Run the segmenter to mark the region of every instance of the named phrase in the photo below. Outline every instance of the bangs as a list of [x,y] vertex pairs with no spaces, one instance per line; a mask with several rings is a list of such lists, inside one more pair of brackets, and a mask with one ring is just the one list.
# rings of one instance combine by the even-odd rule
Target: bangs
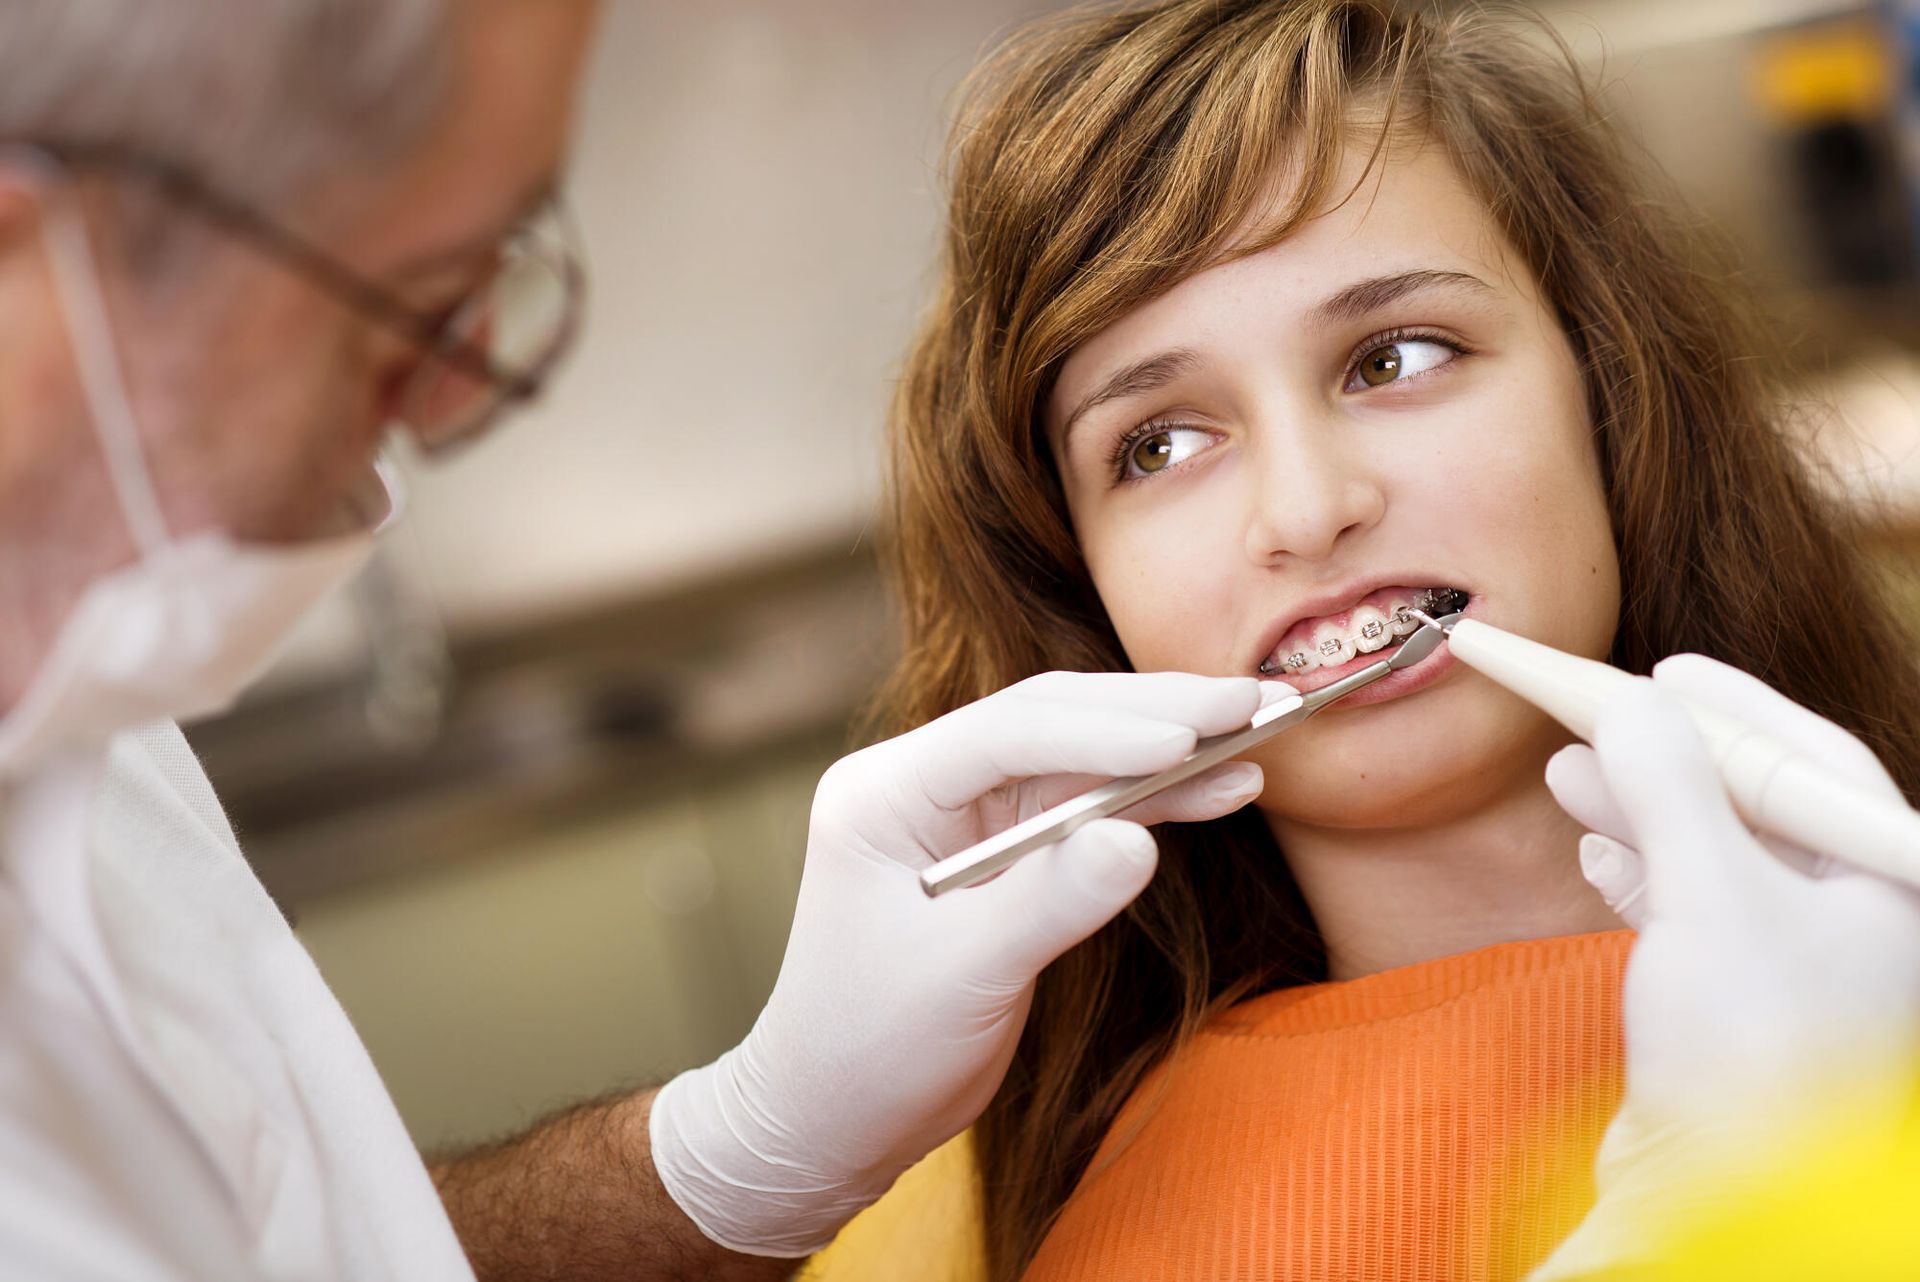
[[[1244,5],[1224,19],[1215,8],[1191,5],[1146,13],[1075,15],[1041,29],[982,70],[1002,119],[977,123],[973,137],[996,139],[987,155],[963,144],[954,175],[957,204],[980,212],[975,226],[955,229],[955,276],[979,287],[996,318],[1011,403],[1038,407],[1057,368],[1074,348],[1133,309],[1205,268],[1267,248],[1333,204],[1348,200],[1374,170],[1394,129],[1408,122],[1404,91],[1421,46],[1419,28],[1382,10],[1307,8],[1274,14],[1272,5]],[[1350,191],[1330,191],[1344,152],[1358,144],[1369,148],[1368,162]],[[1044,64],[1050,73],[1010,87],[1007,77]],[[1078,58],[1051,57],[1050,43],[1078,49]]]

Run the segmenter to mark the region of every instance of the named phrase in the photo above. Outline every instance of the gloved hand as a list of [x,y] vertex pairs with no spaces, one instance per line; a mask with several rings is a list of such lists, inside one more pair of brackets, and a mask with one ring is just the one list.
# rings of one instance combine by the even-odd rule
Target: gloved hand
[[827,772],[815,796],[806,862],[790,939],[774,992],[746,1040],[713,1064],[675,1078],[658,1094],[651,1117],[654,1160],[668,1192],[712,1240],[735,1251],[795,1257],[822,1248],[845,1221],[884,1192],[901,1171],[973,1122],[997,1089],[1017,1044],[1039,970],[1120,912],[1152,878],[1157,850],[1143,823],[1214,818],[1242,807],[1262,790],[1259,766],[1231,762],[1148,801],[1126,816],[1088,824],[1063,843],[1028,857],[991,881],[930,900],[916,880],[919,869],[1112,777],[1153,773],[1185,758],[1200,737],[1245,727],[1257,708],[1294,692],[1279,683],[1173,674],[1049,674],[1029,679],[902,736],[846,757]]
[[1906,1106],[1920,1027],[1920,899],[1902,886],[1749,833],[1735,814],[1704,747],[1673,694],[1746,722],[1867,787],[1899,795],[1885,769],[1860,741],[1742,672],[1701,656],[1685,654],[1662,662],[1642,691],[1607,710],[1596,728],[1593,748],[1568,747],[1549,763],[1547,781],[1563,808],[1598,834],[1583,838],[1580,861],[1588,878],[1639,933],[1622,994],[1627,1059],[1625,1099],[1603,1142],[1597,1164],[1599,1198],[1591,1215],[1533,1277],[1535,1282],[1603,1274],[1653,1250],[1660,1228],[1738,1198],[1809,1120],[1841,1107],[1847,1119],[1885,1117],[1889,1135]]

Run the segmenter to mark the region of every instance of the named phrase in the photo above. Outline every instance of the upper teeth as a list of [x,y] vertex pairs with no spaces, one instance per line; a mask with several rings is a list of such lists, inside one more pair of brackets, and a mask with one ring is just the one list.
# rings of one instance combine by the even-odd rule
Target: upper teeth
[[1351,661],[1356,655],[1375,652],[1418,630],[1422,624],[1410,614],[1413,601],[1395,603],[1389,610],[1364,604],[1354,608],[1344,629],[1338,629],[1328,622],[1313,629],[1305,646],[1274,655],[1262,664],[1262,672],[1284,671],[1289,675],[1299,675],[1322,666],[1333,667]]
[[1350,626],[1354,632],[1354,643],[1357,650],[1363,653],[1373,652],[1386,646],[1392,639],[1389,630],[1389,617],[1374,607],[1363,604],[1352,612]]

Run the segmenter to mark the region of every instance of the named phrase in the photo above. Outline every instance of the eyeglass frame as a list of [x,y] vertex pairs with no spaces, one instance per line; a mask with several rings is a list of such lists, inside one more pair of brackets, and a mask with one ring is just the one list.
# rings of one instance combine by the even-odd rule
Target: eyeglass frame
[[526,371],[508,370],[479,344],[453,334],[494,278],[482,279],[447,308],[429,311],[412,305],[250,203],[223,192],[187,166],[157,154],[109,143],[35,141],[16,144],[36,150],[72,169],[101,169],[125,174],[151,185],[158,193],[236,235],[352,311],[408,341],[426,357],[490,385],[501,399],[492,412],[460,435],[476,432],[508,409],[536,398],[579,334],[586,278],[565,204],[556,192],[545,196],[530,215],[502,238],[504,244],[548,210],[557,214],[566,240],[554,259],[565,298],[561,321],[549,346]]

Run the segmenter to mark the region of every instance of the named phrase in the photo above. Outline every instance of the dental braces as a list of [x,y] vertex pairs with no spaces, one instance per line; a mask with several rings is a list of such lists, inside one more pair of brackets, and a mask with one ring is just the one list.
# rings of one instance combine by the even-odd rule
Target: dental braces
[[[1359,635],[1363,639],[1372,641],[1380,639],[1390,626],[1399,637],[1410,635],[1420,627],[1420,622],[1412,616],[1413,604],[1403,604],[1395,608],[1387,620],[1369,620],[1362,624]],[[1274,675],[1281,667],[1290,673],[1299,673],[1316,661],[1305,651],[1294,651],[1285,656],[1276,667],[1271,659],[1263,660],[1258,669],[1262,675]],[[1326,637],[1314,647],[1322,657],[1332,658],[1341,654],[1343,637]],[[1375,651],[1385,647],[1374,647]]]

